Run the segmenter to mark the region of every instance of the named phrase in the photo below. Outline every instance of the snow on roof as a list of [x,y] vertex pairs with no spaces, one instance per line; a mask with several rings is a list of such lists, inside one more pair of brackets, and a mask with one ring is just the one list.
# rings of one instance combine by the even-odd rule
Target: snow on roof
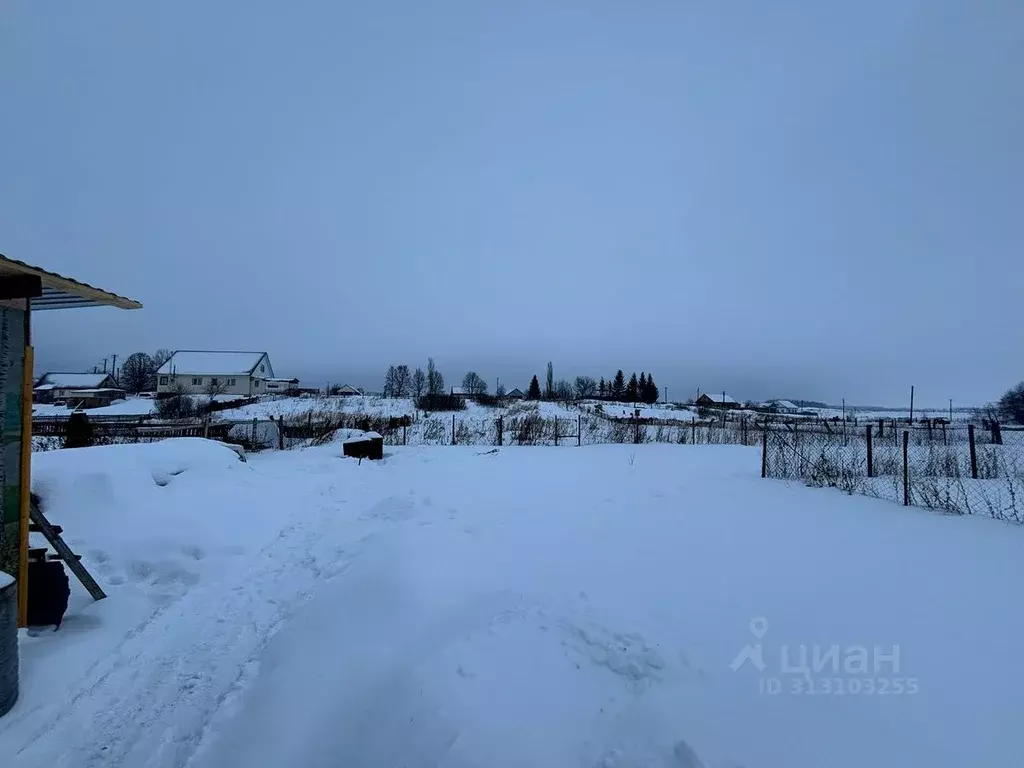
[[729,395],[722,393],[702,393],[701,397],[706,397],[714,402],[722,404],[738,404],[738,401]]
[[298,383],[299,379],[297,378],[268,378],[265,380],[269,382],[290,383]]
[[362,394],[361,391],[356,388],[346,384],[339,387],[336,391],[340,393]]
[[42,386],[53,385],[49,388],[96,389],[110,376],[105,373],[75,373],[53,372],[41,376],[39,390]]
[[[181,350],[177,350],[158,370],[159,374],[203,375],[216,374],[225,374],[248,375],[254,370],[266,353],[262,352]],[[268,363],[268,373],[274,373]]]
[[69,394],[75,395],[73,394],[85,395],[107,393],[119,393],[124,394],[124,389],[106,387],[108,388],[77,388],[68,390]]
[[451,389],[451,395],[466,395],[471,394],[469,390],[463,387],[454,387],[454,385]]
[[783,400],[775,399],[777,400],[772,400],[767,403],[769,406],[773,406],[779,408],[791,409],[795,410],[799,408],[792,402],[787,400]]

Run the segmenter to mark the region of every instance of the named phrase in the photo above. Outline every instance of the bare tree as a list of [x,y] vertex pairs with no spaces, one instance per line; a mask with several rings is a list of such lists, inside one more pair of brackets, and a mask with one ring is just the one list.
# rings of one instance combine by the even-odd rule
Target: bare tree
[[395,389],[396,369],[394,365],[391,365],[387,370],[384,383],[383,392],[384,397],[395,397]]
[[471,371],[465,374],[462,384],[465,393],[471,395],[483,395],[487,393],[487,385],[484,379],[475,372]]
[[395,367],[393,386],[393,397],[408,397],[411,383],[411,379],[408,365],[401,364]]
[[199,410],[204,413],[208,413],[213,410],[213,406],[216,401],[217,397],[223,394],[227,391],[227,383],[225,378],[210,377],[203,389],[203,393],[206,399],[203,405]]
[[121,368],[121,385],[127,392],[136,393],[146,390],[151,386],[156,369],[153,358],[143,352],[137,352],[128,356]]
[[426,376],[422,368],[417,367],[412,376],[411,384],[411,388],[413,396],[418,399],[425,393],[427,383]]
[[566,380],[558,380],[554,386],[554,394],[557,399],[565,401],[569,401],[572,400],[573,394],[573,389],[571,384]]
[[598,389],[597,383],[593,377],[587,376],[577,376],[574,382],[575,394],[578,399],[582,399],[594,397]]
[[157,369],[163,365],[166,361],[170,359],[173,354],[171,350],[164,348],[158,348],[152,356],[154,364]]
[[436,368],[433,358],[428,358],[427,381],[427,394],[433,396],[444,394],[444,377]]

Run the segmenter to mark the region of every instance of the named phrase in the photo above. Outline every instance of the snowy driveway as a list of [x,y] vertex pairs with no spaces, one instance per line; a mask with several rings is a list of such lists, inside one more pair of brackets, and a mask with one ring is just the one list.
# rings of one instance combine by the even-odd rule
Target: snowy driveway
[[[1014,728],[1023,668],[1016,649],[1024,624],[1013,607],[1024,570],[1024,530],[985,520],[955,519],[872,500],[759,479],[756,451],[739,447],[649,445],[558,448],[397,448],[383,464],[343,462],[331,447],[256,456],[247,468],[207,476],[191,468],[153,492],[153,515],[173,515],[175,527],[143,541],[96,542],[79,535],[90,566],[109,565],[111,600],[76,608],[65,632],[23,641],[25,695],[15,710],[0,722],[0,755],[16,766],[533,766],[829,767],[1004,765],[1023,762]],[[200,543],[178,538],[182,529],[203,529]],[[868,649],[867,668],[850,662],[857,649]]]

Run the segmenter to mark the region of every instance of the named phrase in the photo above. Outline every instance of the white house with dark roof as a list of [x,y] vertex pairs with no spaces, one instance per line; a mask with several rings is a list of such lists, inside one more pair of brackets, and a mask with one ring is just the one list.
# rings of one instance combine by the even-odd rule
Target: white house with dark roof
[[266,380],[275,378],[273,368],[266,352],[178,350],[157,370],[157,395],[180,391],[197,394],[209,392],[214,387],[219,394],[231,394],[249,396],[263,394],[267,391]]

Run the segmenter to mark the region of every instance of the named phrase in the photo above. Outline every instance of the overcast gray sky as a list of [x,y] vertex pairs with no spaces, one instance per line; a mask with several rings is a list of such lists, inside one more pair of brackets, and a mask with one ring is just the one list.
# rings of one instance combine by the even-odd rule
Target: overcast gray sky
[[267,350],[278,373],[378,387],[387,363],[423,364],[431,354],[452,383],[468,368],[521,388],[552,359],[557,377],[647,369],[675,400],[701,387],[747,398],[782,396],[901,405],[912,382],[924,404],[979,403],[1024,378],[1024,328],[1020,322],[1024,239],[1024,2],[889,0],[858,3],[527,0],[523,2],[32,2],[15,0],[0,15],[0,252],[136,298],[146,306],[135,313],[96,308],[36,315],[37,368],[80,370],[110,355],[160,347]]

